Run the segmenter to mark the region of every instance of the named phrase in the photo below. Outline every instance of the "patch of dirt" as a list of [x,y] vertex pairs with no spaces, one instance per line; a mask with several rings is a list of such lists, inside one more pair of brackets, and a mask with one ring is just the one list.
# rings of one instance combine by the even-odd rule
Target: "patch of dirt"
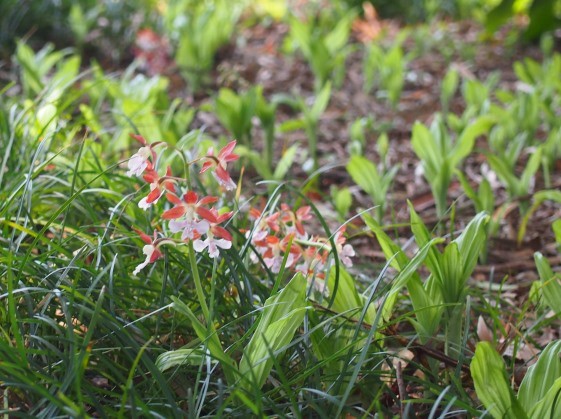
[[[342,87],[334,91],[327,110],[321,119],[318,149],[321,165],[330,164],[335,166],[322,174],[318,188],[324,199],[329,199],[329,189],[331,185],[352,187],[356,207],[369,207],[368,200],[354,185],[344,167],[348,157],[349,127],[357,118],[372,117],[377,127],[384,127],[390,139],[389,164],[400,167],[389,199],[391,203],[386,222],[399,224],[408,220],[407,200],[411,200],[417,210],[428,225],[435,225],[438,221],[430,188],[424,179],[416,173],[418,161],[410,146],[411,127],[416,120],[429,124],[434,114],[440,110],[440,83],[449,66],[454,66],[464,78],[486,79],[491,73],[500,72],[500,88],[514,90],[516,79],[512,66],[515,61],[528,57],[540,60],[542,55],[538,46],[519,44],[507,45],[508,28],[497,34],[494,40],[485,42],[480,39],[481,30],[476,24],[468,22],[440,24],[433,35],[441,37],[439,41],[427,42],[427,50],[409,63],[406,82],[399,105],[394,110],[374,93],[368,94],[363,91],[362,62],[363,51],[361,46],[348,57],[346,76]],[[287,56],[281,52],[282,43],[289,30],[285,24],[272,23],[243,29],[237,43],[222,51],[214,79],[219,82],[208,90],[210,96],[190,97],[186,99],[196,105],[208,103],[220,87],[228,87],[241,92],[255,84],[261,84],[267,97],[279,93],[297,94],[309,98],[313,98],[313,76],[308,65],[299,55]],[[550,227],[552,220],[560,217],[561,211],[556,205],[544,204],[531,218],[525,238],[520,245],[515,240],[521,218],[514,207],[502,221],[498,236],[490,241],[488,263],[478,268],[479,273],[492,272],[496,275],[520,275],[521,271],[534,271],[533,252],[540,250],[555,262],[557,253]],[[453,182],[449,191],[449,204],[456,202],[455,230],[462,228],[474,214],[473,206],[465,196],[458,182]],[[227,135],[212,113],[199,113],[192,128],[203,127],[213,135]],[[306,148],[306,137],[302,131],[277,134],[276,158],[288,144],[299,143]],[[485,159],[483,155],[474,153],[466,160],[464,170],[473,185],[480,180],[480,167]],[[361,255],[371,255],[378,262],[383,263],[384,259],[373,239],[357,238],[353,243]],[[368,135],[365,155],[377,163],[375,144],[378,133],[373,132]],[[284,105],[277,110],[277,122],[297,117],[297,113]],[[459,91],[450,106],[453,113],[460,114],[465,107]],[[300,166],[292,167],[292,178],[303,179],[307,176]],[[419,47],[410,36],[403,46],[407,53]],[[499,187],[495,191],[498,204],[506,201],[505,191]],[[259,148],[262,134],[256,126],[254,130],[255,142]],[[559,169],[553,176],[555,188],[561,187]],[[400,228],[401,234],[407,237],[411,235],[409,228]],[[397,33],[395,22],[388,22],[395,29],[389,33]],[[250,182],[257,177],[249,171]],[[536,187],[542,183],[538,173]],[[445,47],[448,51],[445,58],[442,51]],[[392,42],[391,37],[381,42]]]

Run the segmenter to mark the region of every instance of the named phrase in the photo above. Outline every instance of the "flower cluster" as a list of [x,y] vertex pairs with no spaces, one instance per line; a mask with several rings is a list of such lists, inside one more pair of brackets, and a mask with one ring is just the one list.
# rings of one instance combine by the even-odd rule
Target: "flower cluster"
[[[149,144],[142,136],[132,135],[142,146],[128,161],[128,175],[141,177],[149,186],[150,192],[138,202],[138,206],[145,210],[156,205],[163,196],[170,207],[160,215],[161,220],[167,222],[170,237],[165,237],[154,230],[153,237],[137,230],[140,237],[146,244],[143,249],[146,260],[135,268],[134,275],[138,274],[145,266],[158,260],[162,255],[160,246],[192,243],[194,251],[202,252],[208,249],[209,256],[215,259],[219,254],[219,249],[229,249],[232,244],[232,236],[221,224],[229,220],[233,213],[224,211],[211,206],[219,201],[218,197],[208,196],[199,198],[196,192],[188,188],[185,179],[174,176],[169,165],[163,175],[159,174],[157,168],[158,155],[157,150],[161,147],[167,147],[167,143],[157,142]],[[233,152],[237,141],[232,141],[215,156],[211,148],[205,156],[189,163],[202,162],[200,173],[211,171],[218,182],[224,189],[230,190],[236,187],[228,172],[227,164],[240,158]]]
[[[266,266],[274,273],[279,272],[286,257],[285,268],[304,274],[321,293],[325,288],[325,274],[329,264],[329,257],[336,254],[345,266],[352,266],[351,258],[356,254],[351,245],[347,243],[344,235],[345,227],[340,227],[330,241],[329,238],[311,235],[306,231],[304,223],[312,218],[310,206],[305,206],[293,211],[287,204],[281,204],[280,210],[270,213],[263,213],[253,207],[250,211],[250,217],[255,220],[252,229],[246,233],[256,251],[261,257]],[[251,254],[251,262],[258,263],[259,257],[255,254]]]

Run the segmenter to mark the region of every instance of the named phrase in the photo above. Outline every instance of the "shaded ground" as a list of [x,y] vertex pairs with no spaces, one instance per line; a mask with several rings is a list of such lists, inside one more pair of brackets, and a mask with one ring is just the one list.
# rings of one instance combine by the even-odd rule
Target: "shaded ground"
[[[481,42],[480,29],[474,24],[465,22],[440,24],[430,33],[435,39],[425,39],[425,45],[419,45],[409,38],[405,45],[406,52],[424,47],[423,54],[409,62],[406,82],[398,108],[393,110],[385,101],[363,91],[362,66],[362,47],[351,54],[347,61],[347,72],[342,88],[334,91],[328,108],[321,120],[320,129],[319,153],[322,164],[336,164],[322,175],[320,189],[327,194],[323,198],[329,200],[329,185],[352,187],[356,209],[370,206],[369,201],[353,184],[344,167],[348,156],[349,126],[356,118],[372,116],[377,126],[387,129],[390,141],[389,163],[400,167],[391,194],[391,220],[397,223],[408,221],[407,199],[411,200],[426,223],[434,225],[437,221],[433,199],[428,184],[416,171],[418,160],[410,148],[411,127],[416,119],[429,124],[435,112],[440,111],[440,83],[450,64],[455,66],[463,77],[484,80],[493,72],[500,72],[500,88],[514,89],[516,80],[512,65],[516,61],[528,56],[540,61],[541,53],[538,46],[517,44],[506,47],[508,31],[504,31],[493,41]],[[222,51],[215,80],[219,81],[215,89],[226,86],[238,91],[260,83],[267,95],[284,92],[313,97],[313,76],[306,62],[298,57],[287,56],[280,51],[283,38],[289,30],[285,24],[251,27],[242,32],[237,46],[230,46]],[[497,238],[491,240],[488,264],[477,268],[479,278],[486,279],[491,273],[498,281],[505,275],[513,276],[525,292],[535,272],[533,253],[539,250],[551,259],[554,265],[560,262],[551,231],[551,222],[561,215],[561,210],[554,205],[545,203],[532,217],[524,242],[519,247],[515,241],[520,217],[515,204],[508,210]],[[458,182],[454,182],[449,191],[449,203],[456,202],[456,225],[458,229],[472,218],[473,206],[464,195]],[[365,260],[383,263],[385,259],[373,239],[362,236],[352,240],[359,253]],[[193,127],[205,127],[206,131],[217,134],[226,134],[212,113],[199,112]],[[477,184],[480,177],[480,167],[485,159],[483,155],[474,153],[465,162],[465,172],[472,183]],[[286,145],[297,141],[306,145],[306,138],[303,132],[277,134],[277,158]],[[371,132],[367,141],[366,156],[376,161],[375,143],[378,133]],[[277,120],[282,121],[297,115],[288,108],[282,106],[277,112]],[[459,114],[464,110],[461,95],[458,91],[451,107],[453,112]],[[496,185],[497,205],[507,200],[503,188]],[[553,188],[561,188],[561,179],[559,169],[553,176]],[[304,179],[307,175],[296,165],[291,173],[296,177]],[[208,96],[191,99],[197,105],[210,101]],[[541,173],[537,173],[536,190],[542,184]],[[401,233],[402,237],[411,237],[407,226]],[[390,33],[398,29],[390,22]],[[259,138],[260,132],[256,128],[255,135]],[[484,140],[478,145],[485,147]]]

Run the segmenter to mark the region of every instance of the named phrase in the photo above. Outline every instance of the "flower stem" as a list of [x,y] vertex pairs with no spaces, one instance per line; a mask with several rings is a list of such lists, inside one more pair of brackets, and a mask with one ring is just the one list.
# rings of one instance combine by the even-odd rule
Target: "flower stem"
[[195,285],[197,295],[206,323],[207,327],[211,324],[210,313],[206,302],[206,298],[204,294],[197,266],[195,253],[192,242],[189,240],[188,247],[189,261],[190,261],[193,278]]

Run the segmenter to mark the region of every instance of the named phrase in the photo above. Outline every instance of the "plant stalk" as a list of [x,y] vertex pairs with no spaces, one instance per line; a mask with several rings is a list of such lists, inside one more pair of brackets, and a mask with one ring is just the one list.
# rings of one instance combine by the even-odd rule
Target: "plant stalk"
[[195,285],[197,295],[205,320],[207,328],[211,323],[210,314],[202,286],[199,273],[197,266],[195,252],[193,246],[192,241],[189,241],[188,246],[189,261],[190,261],[193,278]]

